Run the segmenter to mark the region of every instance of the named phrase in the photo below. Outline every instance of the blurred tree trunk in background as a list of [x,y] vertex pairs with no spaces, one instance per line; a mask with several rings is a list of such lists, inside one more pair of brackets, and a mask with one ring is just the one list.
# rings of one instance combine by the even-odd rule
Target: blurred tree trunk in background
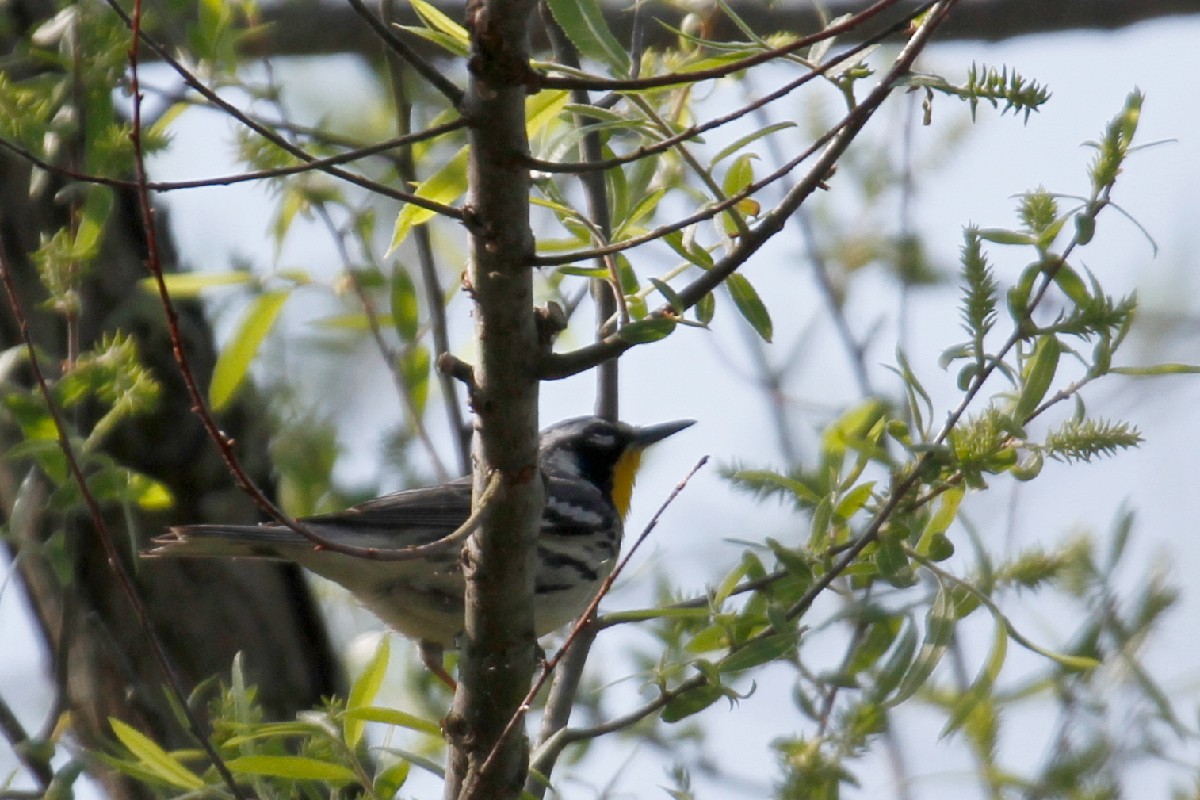
[[[161,305],[137,283],[147,277],[145,235],[134,192],[116,190],[102,250],[80,284],[79,344],[84,349],[115,328],[135,335],[142,358],[163,387],[157,409],[110,433],[102,447],[110,457],[167,485],[175,499],[172,508],[152,513],[133,507],[106,520],[146,603],[150,617],[187,691],[211,675],[227,675],[235,654],[242,652],[247,680],[257,685],[264,710],[273,718],[290,718],[340,689],[339,668],[319,612],[299,569],[291,565],[166,560],[143,563],[134,554],[167,525],[210,521],[254,523],[260,515],[238,488],[196,417],[174,361]],[[119,717],[170,748],[194,746],[166,701],[165,681],[129,601],[110,568],[91,520],[77,514],[66,518],[50,506],[51,483],[28,460],[0,459],[0,513],[13,534],[5,543],[53,664],[58,702],[46,729],[61,712],[69,712],[89,749],[111,738],[108,717]],[[45,237],[69,222],[69,205],[58,196],[62,182],[35,178],[29,165],[6,154],[0,161],[0,234],[44,369],[52,372],[67,355],[63,318],[38,308],[45,295],[30,255]],[[271,486],[267,416],[250,392],[221,419],[253,481]],[[197,377],[206,384],[216,356],[211,332],[198,302],[180,302],[180,324]],[[49,3],[17,2],[5,4],[6,52],[53,11]],[[126,798],[145,796],[147,790],[126,779],[98,771],[109,797]],[[0,349],[23,347],[7,303],[0,304]],[[164,225],[158,236],[165,267],[175,269]],[[0,452],[7,452],[16,439],[12,430],[0,427]],[[17,499],[26,501],[14,516]]]

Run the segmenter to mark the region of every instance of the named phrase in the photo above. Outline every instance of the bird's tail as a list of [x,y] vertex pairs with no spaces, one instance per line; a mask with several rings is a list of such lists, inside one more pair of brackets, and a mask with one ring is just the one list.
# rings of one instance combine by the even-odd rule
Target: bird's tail
[[152,541],[153,546],[141,554],[146,557],[234,557],[285,560],[294,560],[298,552],[313,546],[298,534],[284,527],[273,526],[196,525],[170,528],[166,534],[156,537]]

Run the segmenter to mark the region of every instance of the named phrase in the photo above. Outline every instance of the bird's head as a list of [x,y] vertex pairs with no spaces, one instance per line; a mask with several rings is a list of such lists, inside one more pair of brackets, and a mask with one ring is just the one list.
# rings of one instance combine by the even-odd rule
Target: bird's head
[[610,499],[623,519],[628,511],[633,487],[642,454],[646,448],[694,424],[694,420],[680,420],[640,428],[619,422],[612,422],[594,416],[565,420],[543,430],[540,437],[539,458],[541,469],[549,475],[566,478],[581,478],[594,484]]

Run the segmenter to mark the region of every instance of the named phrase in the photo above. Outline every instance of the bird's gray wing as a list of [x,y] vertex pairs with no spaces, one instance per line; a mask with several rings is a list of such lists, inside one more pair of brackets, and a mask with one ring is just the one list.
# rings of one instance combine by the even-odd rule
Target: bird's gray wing
[[[470,514],[471,488],[469,478],[438,486],[397,492],[363,503],[341,512],[305,518],[301,522],[325,539],[343,544],[369,548],[393,549],[433,542],[456,530]],[[153,539],[154,546],[143,554],[149,556],[198,557],[244,557],[297,559],[298,553],[315,548],[312,542],[285,526],[265,524],[256,526],[199,525],[173,527],[164,535]]]

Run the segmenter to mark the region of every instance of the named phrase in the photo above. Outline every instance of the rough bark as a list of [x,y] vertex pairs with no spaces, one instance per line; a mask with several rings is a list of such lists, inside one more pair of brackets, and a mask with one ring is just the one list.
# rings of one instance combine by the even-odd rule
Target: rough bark
[[518,710],[532,679],[537,648],[532,615],[534,542],[545,497],[537,466],[538,333],[533,311],[532,270],[533,238],[529,223],[529,174],[519,157],[528,153],[525,107],[528,60],[527,25],[535,4],[529,0],[484,0],[469,8],[467,25],[472,37],[471,77],[462,112],[471,123],[468,225],[471,235],[471,261],[467,271],[468,289],[474,298],[479,361],[475,369],[472,399],[478,422],[474,454],[477,499],[497,469],[504,486],[487,512],[481,530],[469,540],[464,556],[467,606],[459,686],[445,729],[451,749],[445,798],[507,798],[519,795],[527,772],[528,751],[523,725],[505,739],[504,730]]

